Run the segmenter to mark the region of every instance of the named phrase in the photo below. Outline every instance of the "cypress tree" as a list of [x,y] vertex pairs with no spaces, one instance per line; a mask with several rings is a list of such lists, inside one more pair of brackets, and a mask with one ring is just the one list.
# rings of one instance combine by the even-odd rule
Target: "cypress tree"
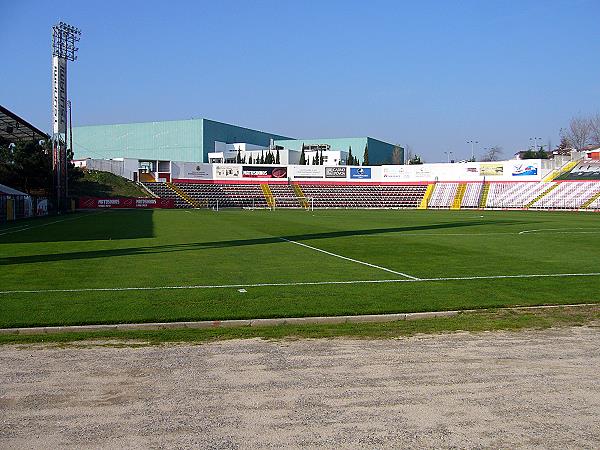
[[302,148],[302,149],[299,162],[300,165],[306,165],[306,158],[304,148]]
[[366,143],[363,157],[363,161],[362,165],[365,166],[369,165],[369,157],[368,150],[368,146]]
[[276,158],[275,162],[276,164],[280,164],[280,154],[279,149],[277,149],[276,154]]

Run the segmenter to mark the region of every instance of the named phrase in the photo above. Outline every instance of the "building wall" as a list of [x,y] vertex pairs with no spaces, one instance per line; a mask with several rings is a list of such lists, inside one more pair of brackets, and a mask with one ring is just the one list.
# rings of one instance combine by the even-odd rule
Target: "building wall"
[[202,161],[202,119],[188,120],[90,126],[74,127],[73,132],[74,159],[81,159],[89,157],[97,159],[102,158],[106,159],[119,157],[158,160],[184,160],[193,161]]
[[282,139],[284,136],[264,132],[205,119],[193,119],[189,120],[153,122],[75,127],[73,131],[74,159],[92,158],[97,159],[107,159],[120,157],[155,160],[172,160],[204,162],[208,160],[207,153],[215,151],[215,141],[230,143],[243,142],[267,147],[272,139]]
[[203,119],[203,139],[204,159],[201,161],[208,161],[208,153],[215,151],[215,141],[230,143],[245,143],[252,144],[264,147],[268,147],[271,139],[275,140],[282,139],[290,139],[288,137],[246,128],[234,125],[214,121],[207,119]]
[[[277,140],[274,144],[293,150],[302,151],[302,145],[327,144],[331,146],[331,150],[348,152],[351,147],[353,156],[358,157],[362,164],[365,147],[368,145],[369,153],[369,164],[376,164],[391,163],[391,155],[394,148],[393,144],[386,143],[382,141],[368,137],[360,137],[358,138],[307,139],[287,140]],[[404,159],[404,150],[401,148],[402,158],[402,162]]]
[[[369,163],[372,165],[391,164],[392,160],[392,153],[394,149],[395,145],[391,144],[376,139],[370,138],[367,138],[368,142],[369,156]],[[404,162],[404,148],[399,147],[400,151],[400,159],[402,165]],[[362,162],[362,154],[360,156]]]

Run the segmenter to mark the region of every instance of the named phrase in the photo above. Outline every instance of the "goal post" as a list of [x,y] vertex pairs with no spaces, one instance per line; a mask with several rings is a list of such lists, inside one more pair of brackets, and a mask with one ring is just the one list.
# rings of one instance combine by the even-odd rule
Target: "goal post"
[[251,210],[258,209],[267,209],[271,210],[280,209],[303,209],[310,211],[314,211],[314,202],[312,197],[290,197],[272,196],[268,201],[263,197],[234,197],[214,199],[201,202],[202,206],[214,211],[218,211],[223,208],[239,208]]

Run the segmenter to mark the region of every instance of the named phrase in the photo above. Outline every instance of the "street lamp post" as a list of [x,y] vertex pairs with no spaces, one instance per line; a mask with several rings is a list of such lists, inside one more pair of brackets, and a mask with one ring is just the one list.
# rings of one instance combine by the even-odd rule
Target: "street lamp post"
[[474,154],[474,145],[479,143],[479,142],[474,140],[471,140],[467,141],[467,144],[471,144],[471,161],[473,161],[475,159]]
[[536,151],[537,151],[537,140],[541,140],[540,141],[543,139],[540,137],[530,137],[529,140],[533,142],[533,150]]
[[446,156],[447,154],[447,162],[450,163],[451,155],[453,155],[453,152],[451,151],[445,151],[443,152]]

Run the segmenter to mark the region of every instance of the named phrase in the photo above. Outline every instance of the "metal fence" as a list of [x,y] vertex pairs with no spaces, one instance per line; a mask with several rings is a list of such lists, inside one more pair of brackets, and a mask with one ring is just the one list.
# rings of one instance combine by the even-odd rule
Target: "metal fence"
[[44,216],[48,215],[49,206],[47,198],[42,197],[35,197],[27,195],[12,195],[0,194],[0,224],[16,220],[33,217]]

